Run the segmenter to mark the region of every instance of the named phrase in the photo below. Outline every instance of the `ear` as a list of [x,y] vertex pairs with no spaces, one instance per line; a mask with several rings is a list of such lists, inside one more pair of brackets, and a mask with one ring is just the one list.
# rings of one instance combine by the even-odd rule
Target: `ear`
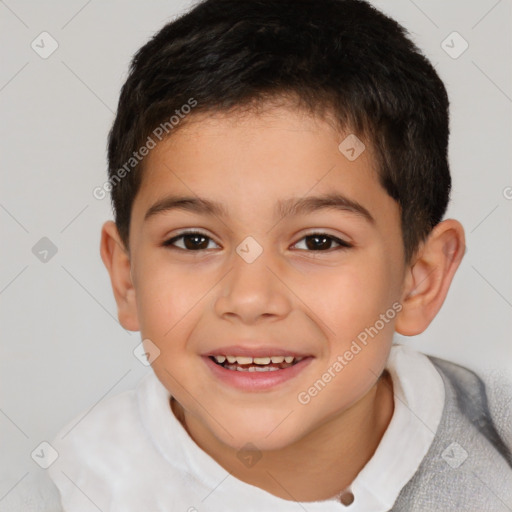
[[117,305],[119,321],[124,328],[131,331],[140,331],[137,313],[135,295],[135,291],[132,280],[130,259],[129,254],[120,237],[116,226],[113,221],[108,221],[102,226],[100,249],[101,257],[109,273],[114,294]]
[[445,299],[452,280],[465,252],[465,239],[463,227],[458,221],[451,219],[443,221],[436,225],[427,239],[421,245],[406,272],[401,302],[402,309],[397,317],[395,328],[398,333],[407,336],[417,335],[425,330],[437,314]]

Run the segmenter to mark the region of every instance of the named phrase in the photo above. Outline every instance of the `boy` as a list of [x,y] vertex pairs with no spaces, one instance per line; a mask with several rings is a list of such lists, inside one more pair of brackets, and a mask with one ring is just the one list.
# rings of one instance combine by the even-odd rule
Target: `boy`
[[152,372],[135,389],[100,403],[71,430],[67,426],[53,443],[60,456],[48,471],[60,491],[64,510],[141,511],[302,510],[399,511],[508,510],[512,505],[512,456],[489,414],[483,382],[467,369],[392,344],[393,332],[409,336],[423,332],[440,309],[464,252],[464,231],[459,222],[444,218],[451,180],[447,161],[448,101],[441,79],[396,23],[360,0],[207,0],[166,26],[136,54],[122,93],[109,141],[109,183],[116,218],[102,229],[101,255],[110,275],[122,327],[140,332]]

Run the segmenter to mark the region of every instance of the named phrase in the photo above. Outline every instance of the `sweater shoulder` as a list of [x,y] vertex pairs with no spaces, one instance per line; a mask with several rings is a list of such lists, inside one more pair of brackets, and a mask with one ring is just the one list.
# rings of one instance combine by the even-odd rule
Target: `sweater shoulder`
[[458,510],[478,510],[482,512],[500,510],[504,503],[512,502],[512,463],[511,448],[498,433],[498,429],[490,410],[485,382],[474,371],[452,362],[429,356],[432,363],[443,379],[445,390],[445,401],[442,417],[431,446],[417,471],[401,492],[393,508],[393,512],[435,510],[439,512]]

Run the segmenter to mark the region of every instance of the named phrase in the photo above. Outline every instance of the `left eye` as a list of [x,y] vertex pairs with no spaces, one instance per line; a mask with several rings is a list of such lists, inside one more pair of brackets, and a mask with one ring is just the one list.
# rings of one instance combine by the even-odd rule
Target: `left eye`
[[349,243],[336,237],[322,233],[315,233],[306,236],[294,245],[296,246],[302,243],[305,248],[299,248],[300,250],[319,251],[326,251],[332,248],[332,243],[337,244],[338,247],[334,247],[334,249],[340,249],[349,248],[353,246]]

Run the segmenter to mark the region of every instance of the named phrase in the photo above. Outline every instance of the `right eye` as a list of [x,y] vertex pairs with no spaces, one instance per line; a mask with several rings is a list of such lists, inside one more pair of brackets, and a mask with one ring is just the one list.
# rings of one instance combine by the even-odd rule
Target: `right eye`
[[167,240],[163,244],[163,246],[173,249],[178,249],[188,251],[197,251],[208,250],[210,242],[219,247],[209,236],[197,231],[188,231],[182,233]]

